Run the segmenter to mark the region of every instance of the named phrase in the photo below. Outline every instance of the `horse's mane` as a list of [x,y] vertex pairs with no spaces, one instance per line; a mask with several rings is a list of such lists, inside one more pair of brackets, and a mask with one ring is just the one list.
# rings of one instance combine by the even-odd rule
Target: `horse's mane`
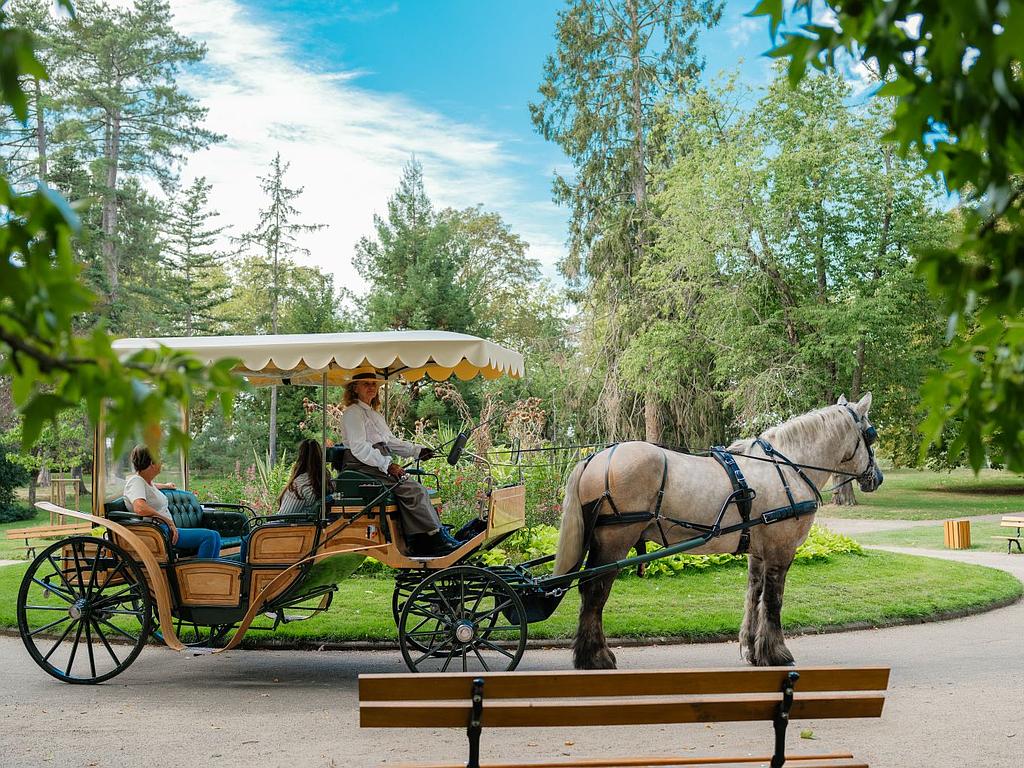
[[[762,437],[777,448],[784,451],[795,444],[807,442],[816,438],[823,432],[830,441],[841,439],[845,425],[842,411],[832,406],[822,408],[794,417],[781,424],[770,428],[762,433]],[[727,451],[736,454],[745,454],[749,452],[754,442],[754,437],[736,441],[728,446]]]

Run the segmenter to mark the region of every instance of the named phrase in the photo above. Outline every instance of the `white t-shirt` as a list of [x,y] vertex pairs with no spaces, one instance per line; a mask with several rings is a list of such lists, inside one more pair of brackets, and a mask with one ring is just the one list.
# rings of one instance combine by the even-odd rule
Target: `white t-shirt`
[[137,499],[144,499],[165,521],[173,523],[173,519],[168,511],[169,503],[166,496],[162,492],[146,481],[138,473],[128,476],[125,486],[124,495],[132,505]]
[[375,467],[385,473],[391,463],[391,459],[372,447],[380,443],[385,444],[389,454],[412,458],[417,457],[423,448],[413,443],[398,439],[390,430],[382,414],[361,401],[357,401],[343,411],[343,421],[345,445],[355,458],[364,464]]

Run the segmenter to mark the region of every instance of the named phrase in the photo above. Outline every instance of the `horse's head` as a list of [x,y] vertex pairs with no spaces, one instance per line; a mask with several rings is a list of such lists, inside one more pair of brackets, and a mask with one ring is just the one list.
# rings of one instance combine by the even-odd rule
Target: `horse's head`
[[848,439],[849,444],[846,449],[839,469],[853,473],[862,491],[873,492],[882,484],[884,477],[876,461],[872,447],[877,438],[877,432],[868,419],[868,414],[873,397],[869,391],[858,403],[849,403],[844,395],[839,398],[837,405],[847,411],[852,420]]

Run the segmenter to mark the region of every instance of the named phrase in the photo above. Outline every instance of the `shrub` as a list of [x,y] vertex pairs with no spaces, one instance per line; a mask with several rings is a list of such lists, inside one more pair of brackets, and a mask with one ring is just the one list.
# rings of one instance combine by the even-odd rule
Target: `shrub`
[[6,507],[0,508],[0,524],[29,520],[35,517],[36,512],[31,506],[13,503]]
[[[27,470],[20,464],[12,460],[6,447],[0,444],[0,515],[11,515],[9,521],[29,519],[23,516],[14,516],[22,513],[21,506],[16,503],[15,496],[15,489],[27,483],[30,478]],[[34,516],[34,512],[30,510],[28,517]]]

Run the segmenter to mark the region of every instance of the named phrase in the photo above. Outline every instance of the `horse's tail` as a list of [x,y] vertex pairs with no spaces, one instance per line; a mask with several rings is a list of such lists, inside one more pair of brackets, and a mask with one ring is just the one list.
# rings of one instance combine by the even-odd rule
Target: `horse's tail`
[[579,480],[588,465],[588,461],[580,461],[570,474],[566,484],[560,528],[560,532],[553,573],[557,575],[568,573],[577,570],[582,560],[584,546],[585,524],[582,507],[579,497]]

